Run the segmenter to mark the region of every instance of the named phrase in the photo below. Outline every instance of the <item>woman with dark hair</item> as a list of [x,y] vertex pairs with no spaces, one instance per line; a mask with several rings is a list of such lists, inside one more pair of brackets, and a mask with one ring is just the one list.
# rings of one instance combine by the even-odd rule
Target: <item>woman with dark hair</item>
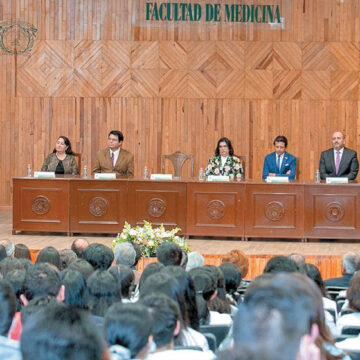
[[65,286],[65,296],[64,303],[78,308],[85,309],[86,307],[86,284],[83,276],[78,270],[65,269],[59,273],[61,284]]
[[60,261],[60,257],[59,253],[54,247],[50,246],[42,249],[39,253],[36,260],[35,264],[42,263],[47,263],[51,264],[55,266],[59,269]]
[[231,314],[234,315],[237,310],[237,304],[240,299],[240,294],[236,291],[240,285],[242,279],[240,270],[232,263],[223,262],[219,267],[222,271],[224,275],[225,286],[226,294],[226,299],[231,307]]
[[205,171],[206,176],[214,175],[218,175],[229,176],[233,180],[240,180],[243,173],[243,168],[241,160],[238,157],[234,156],[234,151],[231,142],[228,138],[224,137],[218,141],[214,156],[210,159]]
[[71,174],[75,175],[79,173],[77,163],[75,159],[74,154],[71,148],[71,144],[69,139],[64,136],[60,136],[56,142],[55,148],[52,153],[47,156],[42,166],[41,171],[50,172],[55,172],[55,174]]
[[25,244],[16,244],[15,246],[14,257],[19,259],[22,258],[31,260],[31,257],[29,249]]
[[127,266],[120,264],[119,265],[115,265],[109,268],[108,271],[113,275],[116,280],[121,298],[123,303],[128,302],[130,302],[130,298],[134,289],[134,274],[132,270]]

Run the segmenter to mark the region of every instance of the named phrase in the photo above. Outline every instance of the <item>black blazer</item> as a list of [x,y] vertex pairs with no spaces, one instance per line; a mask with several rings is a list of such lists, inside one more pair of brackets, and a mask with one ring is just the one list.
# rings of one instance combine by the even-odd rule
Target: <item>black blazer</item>
[[349,180],[354,180],[358,174],[359,166],[356,152],[352,150],[348,149],[344,147],[343,154],[341,160],[338,174],[336,174],[334,155],[334,149],[332,148],[322,152],[321,155],[319,167],[320,175],[321,179],[325,179],[327,177],[348,177]]

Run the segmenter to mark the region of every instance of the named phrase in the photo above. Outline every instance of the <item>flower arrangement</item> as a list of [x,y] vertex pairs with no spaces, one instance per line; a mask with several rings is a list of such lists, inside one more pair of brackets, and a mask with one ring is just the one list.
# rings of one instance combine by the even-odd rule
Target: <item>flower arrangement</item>
[[113,247],[118,243],[124,242],[128,242],[137,243],[140,247],[142,256],[147,257],[155,254],[157,249],[162,242],[172,242],[177,244],[183,251],[188,252],[190,251],[190,248],[186,241],[183,237],[176,235],[181,229],[179,228],[175,228],[171,230],[166,231],[162,223],[158,228],[152,228],[152,224],[144,220],[144,226],[131,227],[131,225],[126,222],[124,227],[121,233],[119,233],[112,243]]

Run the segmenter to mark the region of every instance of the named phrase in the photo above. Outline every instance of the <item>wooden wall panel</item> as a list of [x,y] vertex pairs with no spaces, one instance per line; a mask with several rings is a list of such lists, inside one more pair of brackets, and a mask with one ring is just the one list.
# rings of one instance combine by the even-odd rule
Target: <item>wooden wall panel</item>
[[[0,50],[0,134],[1,138],[0,175],[0,206],[9,206],[11,202],[11,176],[25,174],[27,162],[37,171],[60,134],[69,136],[76,151],[82,153],[83,163],[90,167],[98,149],[105,147],[108,130],[120,128],[125,134],[124,147],[135,153],[136,175],[140,175],[145,164],[153,172],[159,172],[161,167],[160,156],[179,150],[195,156],[195,172],[206,165],[215,148],[217,139],[223,136],[231,137],[236,153],[247,157],[246,172],[248,177],[260,179],[264,155],[272,150],[272,141],[277,134],[285,134],[289,140],[289,151],[298,157],[298,179],[312,180],[319,161],[320,152],[330,146],[330,137],[333,131],[342,129],[347,135],[347,145],[359,151],[360,101],[360,1],[316,0],[245,0],[245,4],[280,3],[285,23],[284,29],[268,28],[257,24],[188,22],[145,22],[144,17],[145,0],[13,0],[0,0],[0,22],[26,21],[38,29],[31,54],[9,55]],[[220,0],[221,4],[236,4],[233,0]],[[183,176],[190,175],[186,165]],[[172,171],[167,162],[165,171]],[[209,1],[198,0],[202,5]]]

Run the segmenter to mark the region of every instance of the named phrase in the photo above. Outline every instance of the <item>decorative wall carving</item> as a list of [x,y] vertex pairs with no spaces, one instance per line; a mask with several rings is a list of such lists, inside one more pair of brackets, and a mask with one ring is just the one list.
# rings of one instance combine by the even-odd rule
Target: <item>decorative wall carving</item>
[[326,217],[329,221],[333,222],[337,222],[341,220],[344,216],[345,212],[345,210],[342,205],[338,202],[332,202],[328,204],[326,210]]
[[159,198],[153,198],[149,201],[148,208],[148,212],[150,216],[155,217],[157,218],[162,216],[165,213],[166,209],[166,202],[163,200]]
[[284,207],[282,203],[278,201],[272,201],[265,205],[265,215],[267,219],[274,222],[279,221],[284,217],[285,211]]
[[212,219],[217,220],[223,218],[225,210],[225,203],[219,200],[213,200],[211,201],[210,201],[207,207],[208,216]]
[[109,203],[108,200],[102,197],[95,197],[91,199],[89,205],[89,211],[93,216],[97,217],[101,217],[105,215],[107,211]]
[[44,196],[40,195],[35,198],[32,203],[32,210],[35,214],[39,215],[43,215],[49,212],[50,208],[50,202],[48,198]]

